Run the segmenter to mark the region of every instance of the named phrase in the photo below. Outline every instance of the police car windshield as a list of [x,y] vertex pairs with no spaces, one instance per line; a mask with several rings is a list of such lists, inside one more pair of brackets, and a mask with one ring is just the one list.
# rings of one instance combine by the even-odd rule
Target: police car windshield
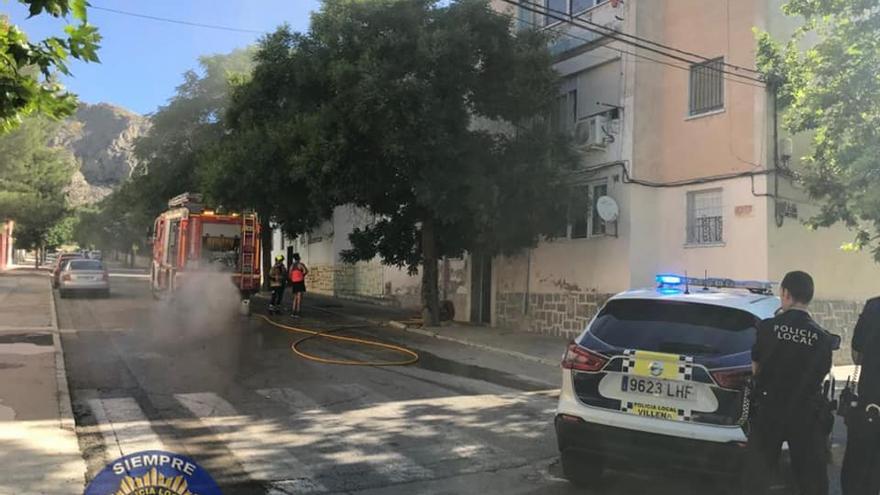
[[748,312],[714,305],[653,300],[623,299],[608,302],[591,327],[590,333],[610,345],[621,348],[696,355],[725,355],[749,351],[755,339],[757,318]]

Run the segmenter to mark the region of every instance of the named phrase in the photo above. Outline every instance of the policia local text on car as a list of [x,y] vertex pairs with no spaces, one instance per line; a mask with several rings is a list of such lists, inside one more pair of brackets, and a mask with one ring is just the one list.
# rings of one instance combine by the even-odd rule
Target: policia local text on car
[[788,442],[793,470],[799,492],[805,495],[828,495],[829,484],[826,466],[828,457],[827,440],[833,425],[833,415],[830,404],[822,392],[822,384],[831,367],[834,337],[814,321],[806,309],[814,294],[813,279],[806,272],[794,271],[786,274],[781,284],[782,311],[772,318],[760,323],[752,353],[754,384],[752,414],[742,492],[754,495],[766,493],[772,468],[777,464],[783,442]]

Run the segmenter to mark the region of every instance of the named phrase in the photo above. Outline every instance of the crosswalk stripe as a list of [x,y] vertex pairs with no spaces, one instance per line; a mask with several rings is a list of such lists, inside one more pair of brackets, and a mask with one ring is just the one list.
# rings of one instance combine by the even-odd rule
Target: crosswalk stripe
[[240,414],[229,402],[212,392],[174,394],[175,399],[198,418],[200,422],[208,427],[222,440],[241,463],[244,469],[252,479],[263,481],[288,480],[301,480],[299,493],[327,491],[320,483],[313,482],[313,473],[290,453],[289,446],[296,435],[276,423]]
[[150,422],[135,399],[128,397],[122,398],[95,398],[86,400],[92,411],[104,440],[109,457],[113,458],[145,450],[164,450],[163,443],[160,438],[153,430]]
[[[305,419],[312,426],[304,430],[298,429],[298,440],[290,446],[307,448],[310,443],[320,441],[325,437],[344,435],[345,443],[341,443],[334,452],[320,455],[315,461],[320,467],[315,470],[326,471],[329,467],[357,463],[369,465],[371,471],[389,481],[396,483],[434,478],[433,472],[395,451],[389,450],[387,445],[381,445],[369,434],[350,431],[345,421],[348,412],[336,413],[328,410],[312,397],[292,388],[258,389],[259,394],[269,399],[283,404],[301,420]],[[378,393],[360,384],[336,384],[323,387],[323,392],[328,398],[325,403],[353,404],[364,407],[369,407],[370,400],[391,401],[388,397]],[[326,418],[333,418],[331,422],[325,423]]]

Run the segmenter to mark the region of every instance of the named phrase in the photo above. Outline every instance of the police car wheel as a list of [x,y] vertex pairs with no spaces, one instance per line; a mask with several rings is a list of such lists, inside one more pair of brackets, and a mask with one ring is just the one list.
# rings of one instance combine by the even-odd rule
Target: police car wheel
[[600,485],[602,474],[604,470],[602,460],[599,456],[569,451],[562,451],[561,456],[562,470],[565,478],[574,485],[581,488],[585,488],[596,487]]

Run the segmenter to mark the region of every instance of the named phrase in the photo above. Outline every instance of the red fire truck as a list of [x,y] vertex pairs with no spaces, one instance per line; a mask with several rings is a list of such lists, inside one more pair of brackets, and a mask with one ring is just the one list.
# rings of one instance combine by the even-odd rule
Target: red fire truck
[[151,288],[155,297],[162,298],[185,285],[188,277],[193,274],[217,274],[229,277],[245,300],[260,289],[260,246],[259,223],[255,213],[220,213],[202,205],[202,195],[185,193],[171,199],[168,203],[168,210],[158,216],[153,225],[152,246]]

